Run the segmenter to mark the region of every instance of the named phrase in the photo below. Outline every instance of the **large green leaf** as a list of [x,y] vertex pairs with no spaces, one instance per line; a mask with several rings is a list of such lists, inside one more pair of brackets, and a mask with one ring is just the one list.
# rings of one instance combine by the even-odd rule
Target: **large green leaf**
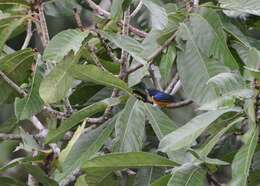
[[165,136],[160,142],[159,149],[160,150],[164,152],[168,152],[177,150],[190,145],[195,141],[197,137],[199,137],[206,128],[212,123],[224,114],[226,113],[235,112],[240,112],[240,110],[238,109],[226,109],[224,110],[210,111],[197,116],[183,126]]
[[7,177],[2,177],[1,175],[0,179],[0,183],[6,186],[26,186],[26,184],[22,182],[20,182],[20,181],[13,178]]
[[44,102],[49,103],[55,103],[59,101],[60,101],[67,96],[69,89],[72,88],[73,83],[73,79],[69,72],[69,71],[72,67],[73,63],[78,59],[72,55],[68,55],[65,59],[65,60],[56,65],[52,71],[45,77],[41,83],[39,90],[39,93]]
[[144,56],[142,53],[144,50],[144,48],[139,42],[132,38],[131,37],[118,34],[108,33],[103,33],[101,34],[111,42],[113,43],[118,47],[128,52],[136,61],[140,63],[145,64],[145,61]]
[[[221,20],[219,16],[215,11],[211,9],[203,8],[201,12],[201,15],[197,14],[193,14],[191,21],[191,29],[192,29],[194,33],[200,28],[204,28],[194,37],[197,37],[198,44],[201,48],[200,47],[201,51],[205,52],[208,57],[212,56],[216,59],[224,64],[228,67],[234,70],[238,70],[238,65],[235,59],[232,55],[227,45],[226,41],[226,37]],[[207,34],[207,39],[205,39],[205,34]]]
[[252,14],[260,16],[260,5],[258,0],[219,0],[220,3],[222,8],[228,9],[236,11],[241,12]]
[[[184,90],[188,97],[200,104],[204,103],[217,97],[215,90],[211,87],[207,87],[207,81],[212,77],[217,74],[221,72],[228,72],[229,70],[225,67],[223,63],[219,63],[219,62],[213,59],[208,58],[205,53],[201,51],[202,44],[199,43],[198,38],[202,31],[206,31],[204,29],[200,29],[201,31],[199,32],[191,30],[192,28],[187,26],[186,24],[181,24],[179,34],[186,42],[183,52],[178,53],[177,64],[178,70],[182,84],[183,84]],[[212,40],[212,36],[202,39],[206,41]],[[203,37],[208,36],[208,33],[203,33]],[[200,22],[200,20],[196,20],[194,24]]]
[[61,163],[61,166],[63,170],[64,171],[60,173],[58,172],[55,173],[55,179],[60,182],[61,181],[71,174],[75,169],[80,168],[83,163],[97,153],[98,151],[104,144],[108,139],[114,128],[115,124],[116,117],[115,116],[112,120],[112,121],[104,123],[103,125],[96,129],[86,133],[81,134],[65,158]]
[[76,79],[92,82],[98,84],[116,88],[120,89],[130,94],[131,94],[131,92],[126,83],[123,81],[117,78],[112,74],[108,72],[103,71],[94,65],[85,65],[73,64],[69,69],[70,74]]
[[77,53],[79,50],[84,40],[88,35],[88,32],[82,32],[75,29],[70,29],[63,31],[54,36],[50,42],[48,44],[45,50],[43,55],[43,59],[47,61],[53,61],[58,62],[62,60],[71,50],[75,52],[73,53]]
[[36,69],[34,73],[31,85],[31,87],[30,91],[27,96],[21,99],[22,98],[16,98],[15,101],[15,113],[16,117],[18,120],[22,120],[30,118],[33,115],[41,111],[43,107],[43,102],[39,94],[39,89],[42,78],[41,72],[39,71],[39,67],[36,67]]
[[68,119],[66,119],[62,122],[60,127],[54,130],[50,130],[45,140],[45,143],[49,143],[57,140],[62,138],[65,133],[72,128],[82,121],[86,118],[91,116],[97,113],[103,112],[108,106],[112,106],[118,104],[119,102],[119,100],[115,98],[109,98],[100,102],[95,103],[82,109],[78,111],[73,113]]
[[102,156],[97,157],[85,162],[83,166],[83,170],[84,170],[86,174],[87,184],[88,182],[89,186],[93,186],[96,185],[97,181],[102,179],[108,175],[113,171],[114,171],[126,168],[131,168],[152,167],[172,167],[176,165],[176,163],[172,161],[157,155],[151,153],[141,152],[130,152],[128,153],[114,153]]
[[[30,75],[31,73],[31,66],[34,61],[34,59],[35,55],[31,49],[24,49],[26,50],[21,50],[16,52],[12,54],[7,55],[4,57],[0,59],[0,70],[4,72],[6,76],[16,83],[19,86],[24,83],[26,83],[26,81]],[[14,96],[17,96],[17,94],[13,89],[13,88],[8,85],[5,81],[1,79],[0,82],[1,91],[0,92],[0,103],[2,103],[12,101]]]
[[199,148],[195,150],[198,155],[203,158],[205,158],[211,151],[217,143],[222,136],[231,128],[236,124],[240,122],[245,119],[242,117],[236,118],[238,119],[233,120],[226,125],[224,127],[222,121],[216,124],[218,125],[214,126],[214,130],[211,135]]
[[246,186],[247,184],[247,177],[248,177],[252,159],[254,154],[255,149],[258,141],[259,133],[259,128],[253,124],[251,122],[251,125],[249,130],[245,135],[244,133],[243,140],[244,144],[243,145],[239,150],[235,156],[232,162],[232,179],[229,184],[231,186]]
[[2,31],[1,29],[0,36],[0,53],[2,53],[2,50],[6,41],[8,40],[11,35],[19,26],[23,24],[23,22],[29,17],[22,17],[22,18],[15,20],[11,21],[8,25],[9,26],[5,27]]
[[165,9],[165,8],[160,5],[156,3],[152,0],[143,0],[144,5],[145,5],[150,12],[151,20],[152,24],[152,28],[156,30],[163,30],[166,26],[168,23],[168,18],[167,13]]
[[184,164],[183,166],[174,168],[172,172],[172,176],[169,181],[167,185],[168,186],[201,186],[205,184],[206,176],[206,171],[199,167],[188,164]]
[[42,169],[38,166],[33,165],[29,163],[23,163],[21,167],[28,173],[32,175],[32,176],[37,179],[36,180],[43,184],[47,186],[58,186],[59,184],[53,180],[48,177]]
[[117,143],[116,141],[116,151],[122,152],[126,152],[141,151],[143,144],[144,137],[145,131],[145,114],[144,107],[142,102],[133,97],[131,97],[126,104],[124,109],[118,118],[116,122],[115,131]]
[[158,186],[167,185],[167,184],[169,181],[171,177],[172,176],[168,174],[164,176],[163,176],[156,180],[150,185],[153,186]]
[[155,107],[150,104],[144,104],[145,112],[146,110],[147,119],[151,125],[158,139],[161,140],[164,136],[168,134],[174,130],[178,128],[178,125],[172,120],[163,112],[158,108]]
[[169,82],[172,77],[172,66],[176,57],[176,47],[173,45],[172,44],[167,50],[166,54],[163,55],[161,60],[160,63],[160,67],[159,65],[161,75],[162,77],[162,81],[164,84],[165,85]]

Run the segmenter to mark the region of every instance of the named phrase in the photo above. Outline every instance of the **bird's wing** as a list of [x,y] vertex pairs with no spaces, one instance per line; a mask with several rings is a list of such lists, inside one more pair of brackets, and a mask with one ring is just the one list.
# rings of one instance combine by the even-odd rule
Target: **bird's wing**
[[175,101],[175,98],[171,95],[161,92],[157,92],[159,93],[155,93],[157,94],[152,97],[157,101],[167,102],[171,102]]

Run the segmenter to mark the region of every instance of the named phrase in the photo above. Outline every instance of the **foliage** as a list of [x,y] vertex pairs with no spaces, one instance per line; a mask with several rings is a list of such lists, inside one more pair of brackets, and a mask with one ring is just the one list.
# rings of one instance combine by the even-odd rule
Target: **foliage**
[[[136,0],[103,0],[99,1],[57,0],[48,1],[34,0],[0,0],[0,163],[0,185],[77,185],[100,186],[104,185],[155,186],[183,186],[226,185],[235,186],[260,185],[259,167],[259,131],[260,51],[260,43],[259,0],[206,0],[200,1]],[[157,89],[174,96],[175,101],[163,106],[152,104],[155,99],[149,99],[148,92],[144,87]]]

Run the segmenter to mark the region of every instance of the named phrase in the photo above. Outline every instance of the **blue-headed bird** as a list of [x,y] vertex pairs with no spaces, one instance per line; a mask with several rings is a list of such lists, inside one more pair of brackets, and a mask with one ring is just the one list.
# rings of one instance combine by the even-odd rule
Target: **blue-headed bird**
[[148,93],[148,97],[147,100],[153,103],[153,105],[161,107],[167,107],[173,103],[176,102],[176,98],[175,97],[171,95],[156,89],[146,89],[147,93]]

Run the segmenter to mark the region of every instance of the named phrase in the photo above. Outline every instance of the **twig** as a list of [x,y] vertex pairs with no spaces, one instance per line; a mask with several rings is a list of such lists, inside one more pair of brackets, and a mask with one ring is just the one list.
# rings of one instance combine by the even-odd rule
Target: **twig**
[[209,182],[211,182],[216,186],[221,186],[221,185],[215,177],[215,176],[208,172],[207,175],[207,179],[208,177]]
[[53,115],[58,119],[64,119],[68,117],[69,115],[66,113],[55,110],[50,107],[46,106],[44,106],[43,109],[47,112]]
[[187,100],[183,101],[172,103],[169,105],[167,105],[167,108],[178,108],[186,106],[192,103],[192,100]]
[[25,96],[28,94],[14,82],[5,75],[4,72],[3,73],[0,69],[0,75],[2,79],[6,81],[7,84],[17,91],[20,95]]
[[134,17],[140,10],[142,8],[143,4],[142,0],[140,0],[139,4],[137,6],[133,12],[131,13],[130,17]]
[[96,54],[96,49],[94,47],[90,46],[88,46],[88,48],[90,52],[91,57],[96,65],[98,67],[102,70],[105,71],[107,71],[99,60],[99,59]]
[[28,47],[30,41],[32,36],[32,22],[29,18],[27,26],[27,32],[26,37],[22,46],[21,49],[22,50]]
[[153,66],[152,64],[149,64],[148,70],[150,74],[154,85],[156,89],[161,90],[162,90],[162,88],[160,84],[158,79],[157,79],[154,71]]
[[79,169],[74,170],[76,171],[72,171],[74,172],[63,181],[60,183],[60,186],[67,186],[75,182],[78,177],[84,174],[83,173],[80,169]]
[[67,96],[66,96],[64,100],[65,111],[66,115],[71,115],[73,113],[73,109]]
[[[154,59],[155,58],[160,54],[161,54],[162,51],[170,45],[175,38],[176,36],[176,31],[163,45],[156,49],[154,53],[145,60],[149,63],[152,63]],[[143,64],[140,64],[136,66],[132,69],[129,69],[128,71],[128,75],[129,74],[135,71],[144,66]]]
[[17,134],[12,134],[0,133],[0,140],[21,140],[21,136]]
[[74,10],[74,18],[78,27],[79,27],[81,31],[84,31],[84,27],[81,20],[80,15],[80,11],[76,8],[72,9]]
[[38,9],[39,13],[38,16],[39,14],[39,19],[42,32],[43,36],[43,47],[45,48],[47,45],[49,41],[49,35],[46,21],[44,13],[44,9],[43,4],[40,4]]
[[115,63],[120,63],[120,61],[113,52],[109,45],[107,44],[105,40],[99,32],[98,31],[96,32],[98,37],[100,40],[100,41],[105,48],[109,56],[113,61]]
[[[109,12],[101,8],[101,7],[91,0],[85,0],[85,1],[89,6],[91,8],[95,11],[100,15],[106,17],[104,18],[110,19],[111,15]],[[147,33],[140,30],[134,27],[129,24],[129,31],[130,31],[135,34],[141,37],[146,37]],[[121,27],[124,27],[124,23],[125,22],[121,21],[117,24]]]
[[171,93],[174,88],[174,87],[178,81],[179,79],[179,75],[176,73],[174,77],[172,79],[167,88],[165,89],[165,93],[169,93],[167,94]]
[[181,89],[182,85],[180,80],[179,79],[170,93],[172,95],[176,94],[180,89]]

